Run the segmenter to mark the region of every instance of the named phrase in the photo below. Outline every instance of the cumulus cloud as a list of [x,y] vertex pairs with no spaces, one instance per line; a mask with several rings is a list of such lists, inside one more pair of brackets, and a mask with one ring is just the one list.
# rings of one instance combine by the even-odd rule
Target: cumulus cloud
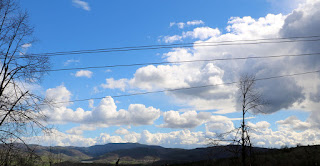
[[184,37],[182,38],[190,37],[194,39],[198,39],[203,40],[207,39],[211,37],[215,37],[219,35],[221,34],[219,33],[221,33],[219,29],[215,28],[215,29],[208,27],[200,27],[196,28],[192,31],[185,32],[182,36]]
[[89,2],[87,2],[80,0],[72,0],[72,2],[74,6],[82,9],[88,11],[92,10],[91,9],[88,3]]
[[64,85],[60,85],[55,88],[50,88],[46,90],[46,100],[50,101],[54,103],[54,106],[59,107],[66,106],[71,104],[65,101],[69,101],[71,96],[71,92],[68,90],[67,89]]
[[[69,133],[76,133],[81,134],[81,130],[90,130],[96,127],[106,127],[116,125],[151,125],[155,120],[159,118],[160,114],[160,110],[152,107],[147,107],[141,104],[130,104],[127,110],[122,109],[118,110],[113,98],[107,97],[101,100],[98,106],[94,107],[90,111],[86,111],[82,108],[78,108],[75,110],[69,109],[67,104],[63,104],[52,107],[44,108],[44,113],[47,115],[49,122],[62,123],[66,123],[70,122],[82,124],[82,126],[76,128],[69,131]],[[51,98],[55,101],[67,101],[70,99],[71,93],[62,85],[55,88],[48,89],[46,93],[47,98]]]
[[79,135],[67,134],[59,131],[55,129],[51,129],[50,134],[46,134],[39,136],[28,137],[24,138],[25,141],[31,144],[37,144],[47,146],[85,146],[83,147],[90,146],[96,144],[96,142],[95,138],[84,138],[84,137]]
[[93,73],[94,72],[92,72],[88,70],[79,70],[81,71],[77,71],[75,75],[77,77],[84,77],[91,78]]
[[[320,28],[320,21],[319,14],[320,16],[320,11],[318,10],[320,6],[320,2],[317,0],[308,0],[306,4],[300,5],[300,7],[292,12],[292,13],[288,15],[284,21],[284,24],[282,28],[279,33],[284,37],[297,36],[311,36],[318,35],[319,33],[318,29]],[[296,44],[296,47],[299,48],[299,52],[319,52],[320,50],[319,45],[318,47],[318,42],[301,42],[298,44]],[[304,63],[308,65],[302,66],[311,69],[317,68],[320,64],[320,60],[319,56],[310,56],[312,57],[300,59],[300,62],[296,62],[296,66],[299,63]]]
[[115,133],[122,135],[125,135],[130,133],[127,129],[123,128],[120,128],[116,130]]
[[284,128],[290,128],[294,130],[303,131],[311,127],[311,124],[307,122],[304,122],[300,120],[295,116],[291,116],[287,118],[288,119],[278,121],[275,123],[279,124],[279,127]]
[[163,41],[166,43],[171,43],[176,41],[180,41],[186,38],[197,39],[203,40],[207,39],[211,37],[215,37],[220,35],[220,30],[216,28],[215,29],[208,27],[198,27],[194,29],[191,31],[183,32],[182,35],[165,36],[163,37]]
[[37,136],[25,138],[29,143],[34,143],[49,146],[90,146],[98,144],[115,143],[137,142],[145,144],[154,145],[158,145],[166,147],[187,148],[194,148],[206,145],[205,133],[201,132],[193,132],[189,130],[174,131],[167,133],[152,133],[148,130],[144,130],[140,133],[133,132],[129,132],[124,133],[120,136],[115,135],[111,135],[107,133],[102,133],[98,136],[93,138],[86,138],[80,135],[66,134],[62,132],[56,130],[52,130],[52,135]]
[[256,124],[249,122],[247,124],[250,128],[256,130],[261,130],[259,131],[267,129],[272,125],[268,122],[266,121],[259,121],[261,122],[257,122]]
[[216,115],[212,115],[212,113],[208,112],[204,112],[188,111],[181,113],[177,111],[168,111],[163,113],[163,119],[164,123],[159,125],[158,126],[158,127],[167,128],[175,128],[188,129],[197,127],[203,124],[205,124],[206,130],[208,132],[221,133],[225,133],[230,131],[234,129],[234,125],[232,121],[233,120],[240,120],[238,119],[232,119],[225,116]]
[[264,146],[265,147],[278,147],[278,148],[285,145],[290,146],[295,146],[299,143],[304,145],[311,144],[319,144],[319,138],[320,136],[318,127],[314,129],[310,128],[309,129],[302,131],[296,131],[292,129],[285,127],[279,127],[279,131],[274,131],[267,126],[269,126],[268,122],[262,122],[265,124],[253,124],[257,126],[257,125],[261,127],[259,130],[252,131],[251,133],[251,137],[255,145],[256,144],[260,143],[259,144]]
[[164,124],[159,125],[159,127],[168,128],[193,128],[198,126],[210,119],[211,115],[211,113],[206,112],[202,112],[198,113],[195,111],[189,111],[182,114],[181,114],[177,111],[166,111],[168,112],[164,112],[163,115]]
[[184,38],[183,37],[178,35],[174,35],[172,36],[165,36],[163,39],[164,42],[167,43],[172,43],[176,41],[180,41]]
[[213,133],[222,134],[222,133],[226,133],[231,131],[235,128],[233,123],[231,119],[227,117],[223,116],[216,115],[211,117],[209,122],[205,124],[207,134],[214,135]]
[[[91,138],[86,138],[81,135],[73,134],[67,134],[54,130],[52,135],[39,136],[26,138],[28,143],[35,143],[43,145],[57,146],[91,146],[97,144],[116,143],[135,142],[152,145],[157,145],[174,148],[193,148],[205,146],[211,141],[207,138],[214,138],[222,131],[234,129],[232,122],[225,117],[220,116],[214,117],[224,123],[211,123],[206,125],[206,131],[191,131],[187,129],[177,131],[165,132],[152,132],[145,130],[139,133],[128,130],[120,127],[116,132],[117,135],[112,135],[108,133],[101,133],[99,136]],[[320,144],[320,132],[319,128],[312,128],[302,131],[296,131],[291,128],[287,128],[279,127],[279,131],[275,131],[270,128],[271,124],[265,121],[261,121],[256,123],[247,122],[251,129],[250,132],[251,141],[254,146],[273,147],[279,148],[284,145],[291,146],[295,146],[299,143],[304,145],[311,144]],[[236,133],[230,133],[230,136],[234,136]],[[277,124],[281,126],[282,124]]]
[[101,87],[105,89],[109,88],[110,89],[117,89],[117,88],[122,90],[123,91],[124,91],[127,85],[127,81],[128,83],[127,79],[114,80],[114,78],[109,78],[107,79],[106,80],[106,84],[101,84]]

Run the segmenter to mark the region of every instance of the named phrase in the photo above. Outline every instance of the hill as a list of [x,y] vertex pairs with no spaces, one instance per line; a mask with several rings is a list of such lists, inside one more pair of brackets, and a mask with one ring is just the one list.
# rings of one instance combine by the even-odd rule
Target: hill
[[[110,143],[103,145],[98,145],[87,147],[75,147],[71,146],[67,147],[49,147],[39,146],[38,150],[36,151],[38,155],[45,157],[50,155],[55,156],[56,160],[63,161],[70,161],[78,163],[81,162],[104,163],[114,163],[120,158],[122,164],[143,164],[154,163],[158,164],[165,163],[184,163],[198,161],[209,160],[233,157],[235,155],[230,151],[238,146],[220,146],[204,148],[188,149],[170,148],[166,148],[159,146],[139,144],[140,143]],[[263,152],[268,151],[268,149],[262,148],[254,148],[254,151],[259,152]]]
[[[111,144],[97,145],[89,147],[76,147],[72,146],[64,147],[58,146],[54,147],[50,147],[35,145],[28,145],[35,150],[36,154],[41,157],[42,161],[45,163],[50,163],[58,165],[80,165],[84,162],[86,166],[95,165],[114,165],[117,160],[120,159],[120,165],[162,165],[166,164],[175,165],[239,165],[240,161],[232,151],[241,147],[237,146],[219,146],[203,148],[189,149],[167,148],[159,146],[147,145],[135,143],[109,143]],[[251,159],[258,165],[314,165],[320,162],[320,145],[315,146],[302,146],[294,148],[271,149],[254,147],[253,149],[254,155]]]

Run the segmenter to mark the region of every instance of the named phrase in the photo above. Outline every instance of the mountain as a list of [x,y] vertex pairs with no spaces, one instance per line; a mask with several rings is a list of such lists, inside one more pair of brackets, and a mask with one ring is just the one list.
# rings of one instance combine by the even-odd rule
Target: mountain
[[[64,147],[59,146],[53,147],[49,147],[37,145],[29,145],[29,148],[34,149],[36,154],[41,157],[43,163],[48,163],[41,165],[46,165],[50,162],[57,165],[87,165],[85,166],[94,165],[115,165],[115,162],[120,159],[120,165],[165,165],[167,164],[174,165],[239,165],[240,160],[235,157],[241,153],[233,153],[237,150],[240,151],[242,147],[233,145],[191,149],[167,148],[156,146],[133,143],[110,143],[110,144],[90,146],[91,147],[76,147],[72,146]],[[313,146],[301,146],[294,148],[271,149],[255,147],[252,150],[254,157],[254,162],[259,163],[256,165],[314,165],[320,162],[320,145],[315,145]],[[27,149],[21,144],[15,144],[14,146],[23,150]],[[5,147],[0,144],[0,145],[0,152]],[[94,163],[92,164],[84,164],[86,163]]]
[[74,149],[78,150],[83,153],[89,155],[93,157],[95,157],[111,152],[119,150],[124,150],[138,148],[152,148],[154,149],[159,148],[163,148],[159,146],[147,145],[136,143],[108,143],[110,144],[100,145],[96,145],[88,147],[69,147],[70,149]]
[[[60,155],[60,160],[65,161],[81,162],[108,163],[115,163],[120,157],[121,163],[139,164],[146,163],[182,163],[198,161],[215,159],[226,158],[234,156],[232,149],[240,147],[238,146],[220,146],[204,148],[188,149],[170,148],[166,148],[159,146],[139,144],[140,143],[111,143],[103,145],[96,145],[88,147],[76,147],[72,146],[64,147],[56,146],[58,147],[51,147],[39,146],[36,151],[37,155],[44,156],[54,155],[56,156]],[[259,152],[263,152],[268,151],[268,149],[262,148],[254,148],[254,151]]]

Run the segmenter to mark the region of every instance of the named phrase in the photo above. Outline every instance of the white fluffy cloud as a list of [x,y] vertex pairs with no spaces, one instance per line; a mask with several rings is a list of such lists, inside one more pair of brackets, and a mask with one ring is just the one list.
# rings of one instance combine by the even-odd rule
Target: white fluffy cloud
[[106,80],[106,84],[101,84],[101,87],[107,89],[107,88],[111,89],[115,89],[117,88],[122,90],[123,91],[124,91],[127,85],[127,79],[114,80],[113,78],[109,78],[107,79]]
[[121,136],[115,135],[111,135],[107,133],[101,133],[98,137],[90,138],[86,138],[80,135],[67,134],[60,132],[56,130],[52,130],[52,134],[50,135],[39,136],[31,137],[25,139],[28,143],[32,143],[50,146],[91,146],[97,144],[116,143],[137,142],[145,144],[154,145],[160,145],[165,147],[188,148],[195,148],[201,146],[205,146],[206,142],[205,133],[201,132],[193,132],[189,130],[174,131],[167,133],[152,133],[148,130],[144,130],[140,133],[133,132],[129,132],[125,134],[121,134]]
[[[69,131],[69,133],[82,133],[78,130],[90,130],[96,126],[107,127],[113,125],[151,125],[155,120],[159,118],[160,114],[160,110],[152,107],[147,107],[141,104],[130,104],[127,110],[122,109],[118,110],[116,105],[114,101],[111,97],[106,97],[101,100],[98,106],[94,107],[91,111],[86,111],[81,108],[77,108],[75,111],[67,107],[67,104],[61,104],[54,107],[48,107],[44,109],[44,113],[48,116],[50,122],[63,123],[73,122],[74,123],[87,124],[81,127]],[[52,101],[66,101],[70,99],[71,93],[63,86],[59,86],[56,88],[48,89],[46,93],[47,98],[55,99]]]
[[176,41],[180,41],[184,38],[182,36],[178,35],[175,35],[171,36],[164,36],[162,40],[166,43],[172,43]]
[[304,122],[300,120],[295,116],[291,116],[287,118],[288,119],[278,121],[275,123],[279,124],[279,127],[284,128],[289,128],[294,130],[303,131],[310,128],[311,126],[311,124],[307,122]]
[[95,144],[96,144],[96,142],[95,138],[84,138],[83,136],[77,135],[67,134],[59,131],[55,129],[51,129],[50,133],[39,136],[27,137],[23,139],[28,143],[33,144],[37,144],[47,146],[91,146]]
[[194,39],[198,39],[203,40],[207,39],[211,37],[215,37],[219,35],[220,35],[221,32],[217,28],[213,29],[209,27],[197,27],[199,28],[195,28],[193,31],[189,31],[183,34],[183,38],[190,37]]
[[[123,128],[120,128],[115,131],[116,136],[109,133],[101,133],[99,136],[91,138],[86,138],[80,135],[74,134],[66,134],[53,129],[52,135],[38,136],[25,139],[30,143],[35,143],[43,145],[74,146],[91,146],[97,144],[116,143],[135,142],[152,145],[158,145],[166,147],[187,148],[194,148],[203,146],[207,146],[210,142],[209,138],[214,138],[223,131],[228,130],[230,131],[234,129],[232,122],[228,118],[216,116],[217,120],[223,123],[208,123],[206,126],[206,131],[191,131],[187,129],[183,130],[175,131],[164,133],[156,132],[154,133],[144,129],[141,133],[134,132]],[[292,128],[287,128],[279,127],[279,131],[275,131],[270,128],[271,124],[265,121],[254,123],[249,123],[251,140],[254,146],[265,147],[274,147],[278,148],[284,145],[291,146],[295,146],[299,143],[305,145],[320,144],[320,132],[319,128],[312,128],[302,131],[296,131]],[[224,138],[234,136],[236,132],[234,132]]]
[[[164,123],[159,125],[158,126],[158,127],[167,128],[178,128],[185,129],[194,128],[199,126],[203,124],[205,124],[207,132],[222,133],[228,132],[234,129],[234,125],[231,119],[227,117],[218,115],[212,115],[212,113],[208,112],[201,112],[197,113],[196,111],[189,111],[182,113],[181,113],[177,111],[168,111],[163,113],[163,119]],[[233,120],[237,120],[239,119],[235,119]]]
[[89,2],[87,2],[80,0],[72,0],[72,2],[74,6],[82,9],[88,11],[92,10],[91,9],[88,3]]
[[169,112],[164,112],[163,115],[164,124],[159,125],[159,127],[170,128],[193,128],[198,126],[204,123],[211,118],[211,113],[206,112],[202,112],[198,113],[195,111],[189,111],[182,114],[181,114],[177,111],[167,111]]
[[71,96],[71,92],[67,90],[67,89],[64,85],[60,85],[55,88],[50,88],[46,90],[46,100],[50,101],[50,102],[54,103],[54,106],[59,107],[66,106],[70,104],[65,101],[69,101]]
[[212,136],[213,134],[214,133],[219,134],[226,133],[231,131],[235,128],[233,123],[231,119],[224,116],[211,116],[210,120],[207,124],[206,122],[206,131],[209,135],[209,132]]
[[176,41],[180,41],[186,38],[197,39],[203,40],[207,39],[211,37],[215,37],[219,35],[221,33],[219,29],[215,28],[215,29],[208,27],[198,27],[194,29],[191,31],[183,32],[181,36],[177,35],[169,36],[165,36],[163,37],[163,41],[166,43],[171,43]]
[[298,144],[299,143],[305,145],[311,144],[309,145],[311,145],[320,143],[319,139],[320,137],[319,130],[318,128],[312,129],[312,128],[302,131],[295,131],[294,129],[280,127],[278,131],[274,131],[268,127],[271,125],[267,122],[260,122],[255,124],[250,124],[254,127],[258,127],[258,130],[253,130],[250,135],[254,143],[255,144],[266,147],[280,147],[285,145],[290,146],[294,146]]
[[79,70],[81,71],[77,71],[75,75],[77,77],[84,77],[91,78],[93,73],[94,72],[92,72],[88,70]]

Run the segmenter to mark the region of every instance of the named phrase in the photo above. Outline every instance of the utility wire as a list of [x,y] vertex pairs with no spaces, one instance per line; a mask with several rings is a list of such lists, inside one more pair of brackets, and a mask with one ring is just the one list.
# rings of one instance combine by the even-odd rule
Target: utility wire
[[[127,94],[110,96],[110,97],[115,98],[125,97],[150,94],[156,93],[169,92],[182,90],[186,90],[202,88],[218,86],[223,85],[229,85],[238,83],[238,81],[233,81],[235,82],[230,82],[218,84],[210,85],[197,86],[184,88],[168,89],[163,90],[153,91],[144,92]],[[286,77],[290,77],[294,76],[303,75],[307,74],[316,73],[320,72],[320,70],[315,70],[317,71],[311,71],[307,72],[290,74],[284,75],[275,76],[269,77],[257,78],[256,81],[259,81],[273,79]],[[105,98],[107,97],[97,97],[95,98],[91,98],[74,100],[57,102],[51,103],[52,104],[60,104],[65,103],[78,102],[92,100],[96,100]],[[38,104],[41,105],[46,105],[44,104]]]
[[[19,60],[19,58],[23,58],[37,56],[46,56],[50,57],[54,56],[67,55],[81,54],[96,53],[118,52],[132,51],[143,50],[152,50],[157,49],[185,47],[187,48],[190,47],[207,47],[220,46],[237,45],[258,44],[279,43],[283,43],[300,42],[305,41],[307,42],[318,41],[320,40],[320,36],[300,36],[302,37],[298,37],[276,38],[257,39],[247,40],[235,40],[215,42],[210,42],[188,43],[173,44],[159,45],[151,45],[137,46],[127,47],[105,48],[101,49],[81,50],[68,51],[60,52],[53,52],[33,54],[25,54],[26,57],[17,57]],[[283,40],[281,41],[271,41],[273,40]],[[243,42],[245,43],[240,43]]]
[[284,55],[264,56],[257,56],[243,57],[223,58],[210,59],[194,60],[176,61],[168,62],[153,62],[145,63],[125,64],[114,65],[96,66],[85,67],[69,68],[53,69],[47,70],[43,70],[46,72],[67,71],[72,70],[94,69],[106,68],[125,67],[138,66],[151,65],[170,64],[181,63],[185,63],[202,62],[221,61],[236,60],[255,59],[277,58],[284,57],[296,57],[305,56],[320,55],[320,53],[309,53],[305,54],[290,54]]

